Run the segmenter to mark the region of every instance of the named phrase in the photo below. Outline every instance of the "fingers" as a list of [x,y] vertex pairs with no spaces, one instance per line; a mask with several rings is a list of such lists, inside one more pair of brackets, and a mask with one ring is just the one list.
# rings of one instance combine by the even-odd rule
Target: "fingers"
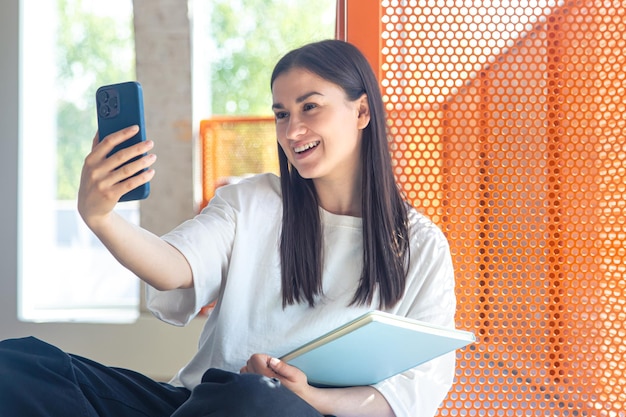
[[[125,165],[117,170],[111,175],[111,179],[114,183],[112,186],[112,191],[117,195],[122,195],[150,181],[155,176],[155,169],[147,169],[156,159],[156,155],[148,155],[132,163]],[[114,181],[119,177],[123,178],[117,182]]]
[[107,154],[111,152],[114,147],[122,143],[126,140],[131,138],[139,132],[139,126],[133,125],[108,135],[101,140],[102,147]]
[[[120,196],[133,189],[151,180],[155,174],[154,170],[150,168],[156,160],[156,155],[152,154],[142,155],[151,148],[151,143],[146,146],[138,146],[144,144],[138,144],[126,149],[120,150],[110,157],[105,159],[86,159],[83,174],[86,180],[102,192],[108,189],[107,193]],[[117,157],[118,153],[123,154]],[[131,159],[133,162],[126,162]]]
[[138,126],[132,126],[109,135],[99,142],[99,133],[94,136],[92,152],[85,158],[85,166],[88,167],[96,178],[102,178],[107,177],[111,184],[115,184],[123,181],[153,164],[157,158],[152,155],[146,155],[154,146],[154,141],[142,141],[133,145],[114,151],[116,146],[133,137],[138,131]]
[[108,135],[100,140],[99,130],[96,133],[92,142],[92,153],[99,156],[104,157],[112,152],[115,146],[116,146],[131,138],[139,132],[139,128],[137,125],[133,125]]
[[272,378],[277,378],[284,386],[292,391],[302,398],[306,400],[310,394],[313,388],[308,384],[307,377],[301,370],[279,359],[269,355],[263,354],[253,354],[247,362],[246,365],[241,368],[240,373],[252,373],[261,375]]
[[[90,165],[94,165],[107,158],[112,152],[116,146],[133,137],[138,131],[138,126],[132,126],[111,134],[106,137],[101,141],[99,139],[99,132],[96,133],[92,141],[92,151],[86,158],[86,163]],[[140,145],[145,145],[145,143],[141,143]]]
[[115,183],[122,182],[143,170],[151,166],[156,160],[156,155],[147,153],[153,148],[154,144],[152,141],[145,141],[117,151],[113,154],[108,156],[103,164],[103,168],[107,171],[111,172],[111,180]]
[[277,374],[284,376],[290,376],[290,372],[293,367],[291,367],[284,362],[279,359],[274,357],[270,357],[267,362],[267,366],[273,371]]
[[116,167],[121,165],[133,158],[150,150],[153,146],[153,141],[142,141],[134,145],[126,147],[113,153],[116,147],[139,133],[139,127],[134,125],[108,135],[100,140],[98,131],[93,140],[92,147],[92,153],[89,155],[92,159],[101,160],[108,158],[111,163],[117,163]]
[[253,354],[247,362],[245,366],[241,368],[240,373],[255,373],[273,377],[280,377],[293,378],[297,372],[297,369],[291,366],[277,358],[264,354]]
[[120,166],[134,158],[148,152],[155,144],[151,141],[142,141],[130,146],[127,145],[121,146],[124,142],[132,138],[137,134],[139,130],[138,126],[132,126],[107,136],[100,143],[94,151],[95,155],[100,158],[107,158],[113,165]]
[[253,354],[248,360],[245,366],[241,369],[240,373],[255,373],[264,375],[269,376],[274,376],[268,371],[270,371],[267,365],[268,359],[269,361],[269,356],[264,354]]
[[132,126],[109,135],[100,141],[98,132],[93,136],[92,151],[85,159],[81,176],[81,183],[79,189],[79,210],[84,217],[96,217],[110,211],[122,195],[150,181],[155,176],[155,171],[150,168],[156,160],[156,155],[147,153],[154,147],[153,141],[143,141],[125,148],[120,149],[111,154],[115,147],[137,134],[138,126]]

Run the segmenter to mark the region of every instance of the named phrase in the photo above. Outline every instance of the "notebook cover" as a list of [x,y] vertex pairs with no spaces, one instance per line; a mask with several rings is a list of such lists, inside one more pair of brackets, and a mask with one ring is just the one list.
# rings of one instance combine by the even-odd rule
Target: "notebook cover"
[[378,311],[372,311],[310,342],[282,357],[282,360],[300,369],[306,374],[310,384],[320,386],[348,386],[371,385],[426,362],[431,359],[465,346],[475,341],[475,337],[471,332],[441,327]]

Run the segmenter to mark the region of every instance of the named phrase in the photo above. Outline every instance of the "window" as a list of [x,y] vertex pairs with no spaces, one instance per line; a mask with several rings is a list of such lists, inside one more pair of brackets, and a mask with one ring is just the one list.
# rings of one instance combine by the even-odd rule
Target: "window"
[[[19,318],[28,321],[134,322],[139,313],[139,285],[136,277],[116,262],[82,222],[76,210],[76,196],[82,163],[91,146],[90,139],[96,130],[94,95],[97,86],[134,78],[134,46],[132,30],[132,0],[97,1],[61,0],[50,2],[23,0],[22,63],[22,113],[20,232],[21,270],[19,288]],[[133,222],[138,222],[139,212],[137,203],[119,204],[117,210]]]

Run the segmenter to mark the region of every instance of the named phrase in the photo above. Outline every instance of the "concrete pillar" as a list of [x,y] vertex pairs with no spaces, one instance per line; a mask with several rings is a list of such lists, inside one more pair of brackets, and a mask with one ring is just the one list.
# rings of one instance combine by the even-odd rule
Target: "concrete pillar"
[[178,0],[133,0],[134,14],[137,80],[143,85],[147,136],[155,142],[155,152],[158,158],[154,166],[157,173],[151,185],[151,196],[141,203],[141,226],[159,235],[164,233],[195,214],[193,161],[194,157],[192,115],[191,36],[187,2]]

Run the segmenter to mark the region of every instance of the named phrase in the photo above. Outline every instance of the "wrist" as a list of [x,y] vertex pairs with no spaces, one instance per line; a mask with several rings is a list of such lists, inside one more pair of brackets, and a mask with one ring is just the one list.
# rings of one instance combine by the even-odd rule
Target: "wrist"
[[82,216],[84,222],[89,228],[93,232],[97,235],[99,235],[101,231],[110,230],[113,222],[113,213],[111,212],[106,214],[96,215]]
[[320,414],[325,415],[333,415],[330,405],[331,402],[328,399],[328,395],[331,389],[319,388],[309,385],[308,385],[307,389],[300,395],[307,403],[317,410]]

